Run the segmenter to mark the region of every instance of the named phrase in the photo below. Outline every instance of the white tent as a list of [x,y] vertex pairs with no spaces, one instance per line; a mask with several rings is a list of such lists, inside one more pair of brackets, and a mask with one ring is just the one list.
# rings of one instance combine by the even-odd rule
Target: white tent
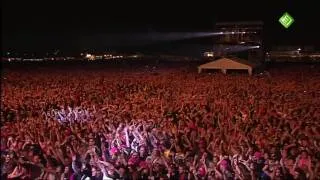
[[258,65],[246,60],[234,57],[229,57],[227,58],[223,58],[204,64],[203,64],[198,67],[198,73],[200,73],[203,71],[201,70],[212,69],[218,69],[222,71],[225,75],[227,72],[227,70],[247,70],[250,76],[252,73],[253,69]]

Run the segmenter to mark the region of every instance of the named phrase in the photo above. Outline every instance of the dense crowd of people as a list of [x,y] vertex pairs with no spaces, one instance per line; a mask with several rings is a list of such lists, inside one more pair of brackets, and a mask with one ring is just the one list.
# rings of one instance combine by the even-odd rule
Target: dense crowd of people
[[193,72],[163,69],[157,74],[135,70],[131,71],[79,69],[65,68],[61,70],[48,68],[32,70],[5,70],[2,76],[1,100],[1,179],[76,180],[116,179],[123,180],[165,179],[180,180],[194,179],[223,180],[286,179],[309,180],[320,179],[320,72],[318,66],[312,67],[301,67],[270,70],[269,76],[259,75],[249,76],[244,74],[224,75],[220,73],[210,74],[197,74]]

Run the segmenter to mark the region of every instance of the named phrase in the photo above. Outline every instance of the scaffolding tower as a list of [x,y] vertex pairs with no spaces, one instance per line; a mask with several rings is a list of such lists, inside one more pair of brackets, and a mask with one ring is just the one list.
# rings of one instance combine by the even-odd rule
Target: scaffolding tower
[[221,35],[214,38],[214,44],[219,45],[234,45],[253,46],[260,47],[258,48],[251,48],[253,49],[248,48],[247,51],[247,56],[249,61],[254,62],[263,62],[264,60],[265,49],[263,39],[263,27],[264,23],[260,21],[246,21],[242,22],[224,22],[216,23],[215,27],[215,31],[219,32],[223,32],[222,33]]

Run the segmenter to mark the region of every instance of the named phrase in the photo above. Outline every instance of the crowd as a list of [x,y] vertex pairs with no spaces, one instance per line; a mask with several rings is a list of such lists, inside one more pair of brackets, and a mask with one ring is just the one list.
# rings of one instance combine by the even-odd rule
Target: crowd
[[255,75],[251,77],[247,75],[199,74],[192,72],[173,70],[162,70],[159,74],[137,71],[109,71],[66,68],[62,70],[48,68],[40,70],[8,70],[2,75],[1,96],[1,179],[76,180],[116,179],[123,180],[147,179],[179,180],[196,179],[220,180],[291,179],[303,180],[307,179],[314,180],[320,178],[320,72],[318,66],[312,68],[307,67],[277,69],[271,70],[269,76]]

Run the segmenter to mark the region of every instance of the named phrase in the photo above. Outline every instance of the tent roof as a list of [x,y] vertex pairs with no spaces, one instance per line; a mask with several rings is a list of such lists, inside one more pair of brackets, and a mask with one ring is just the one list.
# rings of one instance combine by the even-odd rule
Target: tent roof
[[204,69],[248,69],[253,68],[257,66],[257,64],[250,62],[246,60],[235,57],[229,57],[227,58],[223,58],[204,64],[200,65],[199,68]]
[[239,63],[247,65],[252,67],[256,67],[258,65],[254,63],[247,60],[236,57],[229,57],[231,58],[226,58],[231,60],[234,61],[235,61]]

